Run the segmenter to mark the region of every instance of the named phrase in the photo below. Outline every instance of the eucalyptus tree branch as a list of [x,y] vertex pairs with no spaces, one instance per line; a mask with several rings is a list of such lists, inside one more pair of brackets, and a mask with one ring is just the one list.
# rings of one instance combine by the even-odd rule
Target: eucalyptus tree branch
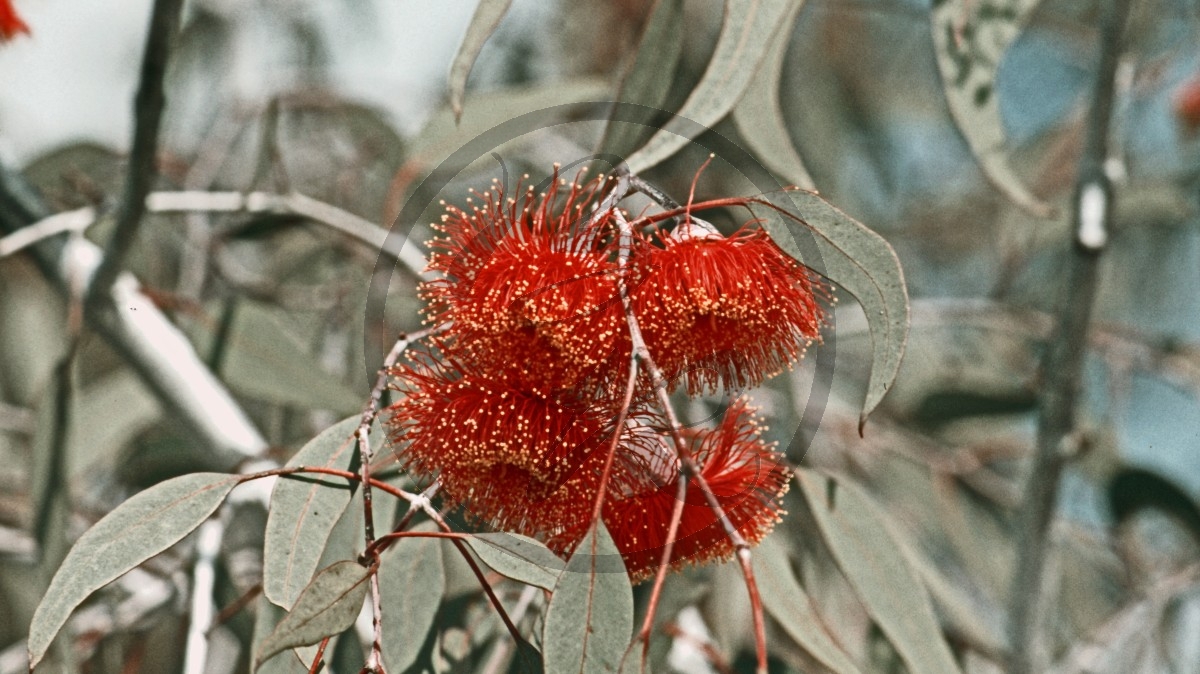
[[297,192],[278,194],[266,192],[251,192],[246,194],[235,192],[181,191],[177,192],[153,192],[146,196],[146,208],[152,212],[284,212],[294,214],[329,227],[399,261],[407,272],[418,281],[431,279],[435,276],[426,270],[427,261],[416,247],[404,245],[405,241],[398,237],[390,237],[388,230],[355,214]]
[[1056,508],[1061,474],[1075,428],[1075,412],[1086,350],[1088,329],[1097,285],[1099,257],[1107,243],[1112,197],[1111,184],[1105,172],[1117,70],[1131,0],[1115,0],[1102,4],[1101,57],[1088,120],[1073,206],[1075,237],[1066,264],[1064,288],[1067,294],[1060,301],[1060,318],[1041,367],[1045,385],[1040,406],[1036,447],[1023,505],[1018,514],[1016,571],[1012,583],[1009,612],[1011,644],[1010,674],[1029,674],[1043,670],[1044,650],[1040,637],[1041,599],[1050,527]]
[[160,123],[166,100],[164,83],[171,45],[180,23],[182,0],[155,0],[142,62],[139,85],[134,102],[134,130],[123,197],[117,211],[116,226],[103,261],[97,269],[93,281],[89,302],[110,300],[106,292],[119,277],[126,256],[131,248],[145,212],[145,198],[150,190],[157,172],[156,167]]
[[[669,430],[680,465],[679,488],[661,564],[656,576],[655,588],[661,590],[662,582],[678,530],[688,482],[694,479],[709,507],[736,551],[736,555],[744,577],[751,604],[755,633],[758,673],[765,674],[768,670],[763,609],[751,562],[750,546],[729,519],[718,499],[707,483],[682,434],[682,426],[671,402],[667,390],[668,383],[649,352],[622,281],[620,285],[624,311],[630,334],[633,357],[647,373],[661,409],[666,417]],[[620,210],[614,208],[613,213],[620,229],[620,260],[623,267],[631,246],[633,229]],[[658,597],[652,597],[645,625],[653,624],[653,609]]]

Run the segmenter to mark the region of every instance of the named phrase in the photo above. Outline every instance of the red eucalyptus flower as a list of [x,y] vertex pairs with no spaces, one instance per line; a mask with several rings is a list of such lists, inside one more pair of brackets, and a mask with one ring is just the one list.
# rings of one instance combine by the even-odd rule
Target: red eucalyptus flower
[[17,13],[10,0],[0,0],[0,42],[13,39],[17,34],[22,33],[29,34],[30,30],[28,26]]
[[[789,486],[791,473],[782,456],[760,438],[760,426],[743,399],[731,404],[718,429],[699,432],[694,439],[694,458],[701,467],[700,472],[731,523],[750,544],[755,544],[768,534],[783,513],[778,502]],[[636,469],[627,463],[615,479],[604,507],[604,521],[625,561],[630,576],[635,582],[651,577],[660,564],[677,496],[678,460],[665,442],[657,456],[636,462]],[[689,484],[670,564],[671,568],[731,557],[736,551],[695,478]]]
[[395,374],[405,383],[408,396],[393,407],[390,425],[400,461],[412,471],[441,478],[443,492],[454,500],[465,504],[470,515],[495,527],[535,536],[575,527],[592,512],[588,493],[595,495],[608,441],[608,410],[570,394],[554,394],[520,387],[497,373],[464,374],[444,367],[417,366],[400,369]]
[[692,235],[664,237],[661,248],[643,240],[635,255],[640,282],[634,292],[634,311],[653,357],[670,380],[685,379],[690,395],[721,387],[732,389],[754,386],[799,360],[808,344],[818,339],[824,316],[816,295],[824,289],[807,268],[783,252],[762,230],[745,228],[728,237],[684,225]]
[[554,389],[574,386],[585,379],[606,375],[615,350],[628,339],[617,294],[616,265],[595,235],[608,219],[589,227],[584,209],[602,183],[599,179],[583,186],[557,179],[547,191],[535,196],[532,186],[518,199],[506,198],[499,186],[484,194],[484,206],[473,206],[470,212],[450,206],[437,227],[445,236],[431,241],[430,269],[444,273],[446,278],[423,284],[419,293],[431,303],[427,313],[434,324],[453,322],[451,347],[459,358],[481,367],[518,365],[521,377],[530,385]]

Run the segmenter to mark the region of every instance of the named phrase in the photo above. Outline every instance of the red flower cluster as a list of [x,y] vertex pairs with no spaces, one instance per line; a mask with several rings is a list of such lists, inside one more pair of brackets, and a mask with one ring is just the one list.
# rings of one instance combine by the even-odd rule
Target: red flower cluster
[[[621,417],[632,342],[619,290],[621,273],[649,351],[673,387],[683,382],[689,394],[756,385],[803,357],[805,345],[818,338],[824,315],[816,297],[824,290],[806,268],[785,254],[761,230],[746,228],[727,238],[686,224],[672,235],[660,230],[638,233],[624,270],[619,264],[613,213],[592,214],[606,180],[570,184],[556,176],[541,194],[531,187],[510,198],[498,187],[468,200],[468,210],[448,206],[431,247],[430,267],[445,277],[421,285],[429,322],[446,327],[427,357],[393,371],[404,397],[392,408],[389,423],[399,458],[408,469],[440,478],[443,494],[465,506],[472,517],[494,527],[541,538],[558,553],[570,552],[591,526],[596,496],[604,492],[603,518],[635,579],[647,578],[660,562],[675,504],[680,462],[647,377],[640,377],[632,409]],[[752,544],[768,533],[780,514],[778,500],[788,487],[789,472],[744,401],[738,398],[715,429],[686,432],[688,450],[729,521]],[[672,566],[730,556],[734,551],[697,478],[691,479],[671,561]],[[619,435],[611,471],[604,470],[613,440]]]
[[10,0],[0,0],[0,43],[14,38],[19,33],[29,34],[29,28],[17,13]]

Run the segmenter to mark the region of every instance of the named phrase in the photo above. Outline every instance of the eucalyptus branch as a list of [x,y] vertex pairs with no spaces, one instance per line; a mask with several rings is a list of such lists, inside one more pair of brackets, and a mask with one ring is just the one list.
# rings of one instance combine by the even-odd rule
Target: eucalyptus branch
[[145,212],[145,198],[151,188],[157,173],[156,166],[160,123],[166,100],[164,83],[171,45],[180,23],[182,0],[155,0],[142,62],[139,85],[134,102],[134,130],[123,197],[117,211],[116,226],[103,261],[97,270],[92,284],[89,302],[108,302],[107,291],[118,278],[126,257],[132,246]]
[[[744,576],[751,602],[756,640],[757,666],[759,674],[767,673],[767,656],[763,610],[751,563],[750,546],[730,520],[702,474],[682,433],[682,426],[667,393],[667,381],[651,356],[635,316],[622,280],[622,299],[630,334],[633,357],[647,373],[661,409],[666,417],[670,433],[680,465],[680,485],[677,502],[674,508],[662,562],[656,575],[655,590],[660,591],[680,523],[687,482],[694,480],[704,496],[707,503],[732,544]],[[633,228],[620,211],[614,208],[613,212],[620,229],[621,249],[620,254],[622,268],[627,259],[632,241]],[[647,615],[642,630],[653,622],[653,609]],[[651,610],[657,604],[657,596],[651,596]]]
[[1010,674],[1027,674],[1043,670],[1043,647],[1039,638],[1042,591],[1050,528],[1056,508],[1060,479],[1066,457],[1065,446],[1075,430],[1075,416],[1093,302],[1097,285],[1099,255],[1106,245],[1108,225],[1112,210],[1112,189],[1104,168],[1107,156],[1115,86],[1115,77],[1131,0],[1117,0],[1102,4],[1101,57],[1086,130],[1086,145],[1081,159],[1073,207],[1075,241],[1066,263],[1064,290],[1068,294],[1060,300],[1060,318],[1041,368],[1046,385],[1041,401],[1035,453],[1022,509],[1018,514],[1017,562],[1011,590],[1010,619],[1011,651]]
[[409,275],[418,281],[432,279],[435,275],[426,271],[427,259],[413,246],[405,246],[403,238],[390,236],[388,230],[353,213],[294,191],[284,194],[265,192],[235,192],[180,191],[150,193],[146,198],[146,208],[152,212],[239,212],[258,213],[281,212],[293,214],[331,228],[399,261]]

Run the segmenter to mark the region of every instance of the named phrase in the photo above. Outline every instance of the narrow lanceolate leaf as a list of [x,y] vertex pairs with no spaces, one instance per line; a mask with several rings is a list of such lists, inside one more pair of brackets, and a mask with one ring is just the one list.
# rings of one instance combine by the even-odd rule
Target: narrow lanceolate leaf
[[543,635],[545,671],[573,674],[615,672],[630,641],[633,627],[633,602],[631,585],[623,562],[610,535],[601,523],[584,538],[560,575],[547,608]]
[[[312,579],[333,528],[350,501],[356,484],[340,478],[314,474],[304,476],[300,479],[285,477],[277,480],[271,496],[264,546],[263,590],[271,601],[285,609],[290,609],[303,589]],[[357,444],[352,436],[360,421],[357,415],[331,426],[311,440],[288,462],[288,466],[311,466],[349,470],[357,453]]]
[[779,96],[784,59],[791,40],[795,18],[803,5],[803,0],[789,0],[790,10],[782,20],[778,30],[772,38],[768,53],[763,60],[760,70],[733,111],[733,119],[742,138],[759,159],[772,171],[793,185],[808,190],[815,190],[815,185],[791,139],[780,105]]
[[921,579],[900,550],[896,535],[886,524],[873,501],[860,488],[845,480],[838,480],[835,489],[828,489],[826,476],[800,468],[796,473],[797,481],[814,515],[823,538],[869,614],[898,652],[910,671],[934,674],[957,674],[961,672],[946,642]]
[[[855,297],[866,315],[872,342],[871,370],[860,419],[860,433],[868,415],[876,407],[893,384],[901,363],[909,330],[909,301],[902,268],[892,247],[880,236],[813,193],[801,191],[789,191],[765,196],[775,207],[785,210],[786,214],[773,209],[756,209],[755,214],[763,218],[762,226],[783,250],[820,273]],[[816,245],[817,259],[802,256],[800,242],[810,240],[805,230],[811,231],[811,239]]]
[[474,64],[484,45],[494,32],[511,5],[511,0],[481,0],[475,11],[461,45],[452,63],[449,79],[450,104],[456,120],[461,118],[467,81]]
[[639,146],[641,140],[649,136],[649,125],[653,122],[665,100],[675,73],[681,51],[684,31],[679,30],[682,18],[682,0],[656,0],[640,39],[635,58],[624,75],[616,101],[645,107],[639,108],[619,107],[614,110],[614,117],[607,125],[598,151],[603,154],[610,154],[625,158]]
[[[285,615],[284,610],[273,604],[264,596],[260,596],[255,605],[254,614],[255,618],[252,636],[251,652],[257,652],[261,644],[272,632]],[[301,660],[297,651],[293,650],[288,654],[270,659],[261,664],[256,670],[256,674],[307,674],[311,660],[306,663]]]
[[475,553],[491,568],[506,577],[553,592],[560,575],[566,566],[565,562],[537,540],[517,534],[507,533],[485,533],[472,536],[467,542]]
[[[383,554],[380,562],[379,577],[382,608],[383,657],[387,672],[403,672],[416,660],[437,614],[445,587],[445,573],[442,554],[442,541],[434,538],[409,538],[398,541]],[[415,530],[437,530],[428,523]]]
[[733,108],[756,75],[770,44],[770,39],[791,7],[791,3],[772,0],[727,0],[722,29],[706,71],[677,114],[684,120],[673,119],[651,137],[645,146],[630,157],[628,161],[631,172],[637,174],[652,168],[682,148],[693,138],[722,119]]
[[350,627],[361,610],[369,585],[371,570],[346,559],[323,569],[302,592],[291,610],[261,643],[255,659],[255,667],[286,649],[315,644],[325,637],[337,634]]
[[1015,174],[1008,161],[1005,136],[996,93],[996,73],[1007,48],[1019,34],[1038,0],[935,0],[931,16],[931,24],[937,60],[947,101],[952,115],[988,179],[1012,201],[1036,216],[1047,217],[1051,212],[1050,207],[1031,193]]
[[816,611],[807,592],[800,585],[788,562],[786,549],[773,538],[768,536],[754,551],[753,564],[766,612],[776,619],[789,636],[814,659],[835,674],[859,674],[859,670],[849,656],[832,637]]
[[213,473],[198,473],[174,478],[139,493],[116,508],[80,537],[59,568],[32,620],[28,642],[31,667],[38,663],[74,608],[93,592],[178,542],[207,519],[239,481],[239,476]]

